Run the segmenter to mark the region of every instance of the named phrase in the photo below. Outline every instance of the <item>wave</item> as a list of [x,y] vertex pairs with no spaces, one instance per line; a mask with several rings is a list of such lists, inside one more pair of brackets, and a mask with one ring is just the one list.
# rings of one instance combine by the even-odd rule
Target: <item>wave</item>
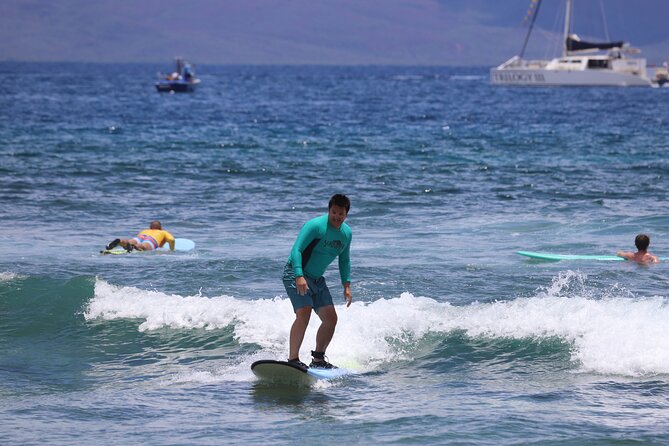
[[6,279],[0,280],[0,301],[5,311],[0,312],[0,335],[21,336],[41,335],[55,331],[61,331],[78,323],[76,316],[82,312],[82,303],[91,298],[93,294],[94,284],[94,278],[89,276],[78,276],[70,278],[57,279],[46,277],[25,275],[10,273]]
[[[336,334],[328,350],[328,356],[341,366],[365,372],[381,370],[406,364],[442,372],[460,367],[517,370],[528,367],[607,375],[650,376],[669,374],[669,306],[666,296],[637,297],[625,289],[602,290],[591,286],[583,272],[562,271],[548,286],[526,297],[456,306],[443,299],[419,296],[406,292],[396,297],[382,298],[369,302],[355,302],[348,308],[338,305],[339,322]],[[45,354],[45,364],[58,359],[60,354],[76,359],[83,369],[88,364],[112,364],[126,366],[144,362],[164,364],[162,357],[179,366],[216,359],[220,368],[212,378],[241,376],[249,380],[248,365],[257,358],[284,358],[288,349],[289,330],[294,318],[288,298],[247,299],[226,295],[209,297],[198,294],[186,296],[111,284],[101,279],[88,276],[60,279],[9,274],[0,284],[0,341],[9,349],[31,345],[35,357]],[[306,357],[315,337],[319,322],[314,314],[307,331],[301,354]],[[212,372],[187,369],[186,374]]]
[[[669,374],[669,309],[665,296],[635,297],[619,289],[601,297],[594,296],[582,285],[587,278],[581,272],[565,272],[556,277],[551,285],[529,297],[459,306],[406,292],[397,297],[380,299],[373,302],[355,302],[348,308],[338,306],[339,322],[336,335],[327,351],[342,366],[369,372],[393,361],[413,361],[431,355],[443,359],[464,346],[485,348],[489,355],[517,358],[529,353],[529,360],[541,360],[543,355],[566,356],[570,368],[579,372],[633,376]],[[231,340],[250,357],[284,357],[288,349],[289,330],[294,317],[289,301],[285,298],[245,300],[226,295],[213,297],[172,295],[130,287],[116,286],[97,278],[94,288],[94,296],[87,305],[83,315],[87,321],[135,320],[138,332],[165,330],[230,330]],[[318,326],[315,315],[309,324],[302,352],[307,352]]]
[[0,272],[0,282],[7,282],[25,278],[27,276],[24,276],[20,274],[9,271],[4,271],[6,272]]
[[451,80],[458,81],[475,81],[487,79],[487,76],[479,75],[452,75],[448,78]]

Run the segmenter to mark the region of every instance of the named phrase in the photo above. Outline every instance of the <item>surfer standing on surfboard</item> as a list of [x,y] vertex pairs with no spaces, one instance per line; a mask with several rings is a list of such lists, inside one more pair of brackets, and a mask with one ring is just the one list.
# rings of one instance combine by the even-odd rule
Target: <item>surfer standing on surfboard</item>
[[150,223],[150,228],[142,231],[135,238],[125,239],[115,239],[106,246],[106,250],[108,251],[119,245],[129,251],[135,250],[146,251],[157,249],[167,243],[169,243],[170,249],[172,252],[175,248],[175,239],[173,235],[167,231],[162,229],[161,221],[155,220]]
[[344,296],[349,307],[353,298],[350,289],[350,246],[352,238],[352,230],[344,222],[350,209],[350,200],[343,194],[334,194],[328,203],[328,213],[307,221],[301,229],[293,246],[283,273],[283,282],[294,309],[296,317],[291,327],[290,333],[289,362],[307,368],[299,359],[299,351],[310,319],[312,308],[322,321],[316,336],[316,348],[311,353],[312,357],[311,368],[336,368],[325,359],[325,351],[333,337],[337,321],[337,316],[331,295],[323,275],[327,267],[338,257],[339,274],[344,288]]
[[638,250],[636,253],[630,252],[625,252],[621,251],[617,253],[617,256],[624,258],[628,260],[643,264],[652,263],[659,263],[659,258],[653,254],[646,252],[650,242],[650,237],[644,234],[638,234],[635,239],[635,245]]

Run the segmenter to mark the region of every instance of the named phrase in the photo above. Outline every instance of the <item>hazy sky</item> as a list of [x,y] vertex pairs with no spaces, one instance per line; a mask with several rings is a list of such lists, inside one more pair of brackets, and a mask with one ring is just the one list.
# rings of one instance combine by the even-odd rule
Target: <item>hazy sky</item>
[[[532,0],[140,0],[0,0],[0,60],[114,62],[165,62],[180,54],[196,64],[399,64],[422,65],[497,65],[520,51],[527,27],[523,21]],[[651,64],[669,60],[669,0],[575,0],[574,32],[603,41],[608,33],[612,40],[625,40],[640,48]],[[532,37],[528,57],[546,57],[554,55],[560,44],[559,36],[562,31],[563,0],[543,0],[536,31]]]

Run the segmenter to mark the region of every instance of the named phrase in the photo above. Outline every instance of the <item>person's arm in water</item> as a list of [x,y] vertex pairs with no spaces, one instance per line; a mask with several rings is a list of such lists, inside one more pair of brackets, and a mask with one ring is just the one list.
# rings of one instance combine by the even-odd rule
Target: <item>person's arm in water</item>
[[616,255],[627,260],[633,260],[634,257],[634,253],[630,252],[619,251]]
[[169,232],[168,231],[164,231],[165,233],[165,240],[168,244],[169,242],[170,250],[173,251],[175,250],[175,239],[173,235]]

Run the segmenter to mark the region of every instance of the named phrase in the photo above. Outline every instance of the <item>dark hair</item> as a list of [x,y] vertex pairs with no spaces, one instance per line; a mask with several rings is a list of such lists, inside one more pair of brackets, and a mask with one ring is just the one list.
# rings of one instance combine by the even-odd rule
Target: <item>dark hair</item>
[[155,220],[150,223],[150,229],[155,229],[159,230],[163,228],[162,227],[160,221],[156,220]]
[[647,250],[648,247],[650,242],[650,238],[646,235],[644,234],[640,234],[636,236],[635,240],[635,244],[637,248],[639,251],[643,251]]
[[328,209],[329,209],[334,205],[335,205],[346,208],[347,215],[350,209],[350,202],[349,198],[345,195],[341,194],[336,194],[331,197],[328,205]]

